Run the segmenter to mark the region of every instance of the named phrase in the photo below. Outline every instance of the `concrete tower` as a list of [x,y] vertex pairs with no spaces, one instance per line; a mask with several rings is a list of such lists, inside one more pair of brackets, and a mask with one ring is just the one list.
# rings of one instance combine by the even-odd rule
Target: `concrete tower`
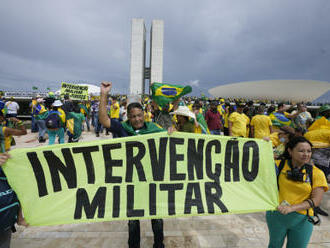
[[147,79],[150,83],[163,81],[163,44],[164,28],[164,24],[162,20],[153,20],[152,23],[150,35],[150,66],[146,67],[146,31],[145,24],[143,19],[132,19],[131,44],[130,72],[130,95],[139,95],[145,93],[145,80]]
[[144,78],[145,62],[146,40],[146,31],[144,21],[143,19],[132,19],[131,41],[130,68],[130,95],[136,95],[144,93]]
[[150,47],[150,84],[157,82],[162,83],[163,81],[163,44],[164,28],[164,24],[163,20],[154,20],[153,19],[151,28]]

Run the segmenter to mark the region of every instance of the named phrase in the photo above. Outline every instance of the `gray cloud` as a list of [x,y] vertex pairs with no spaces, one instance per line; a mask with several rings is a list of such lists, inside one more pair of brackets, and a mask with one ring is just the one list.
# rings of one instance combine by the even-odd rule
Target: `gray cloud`
[[105,1],[63,1],[12,1],[6,0],[1,2],[0,15],[0,88],[11,89],[29,89],[36,84],[40,87],[59,87],[61,81],[83,81],[97,84],[102,80],[114,81],[114,91],[126,93],[129,83],[130,29],[131,18],[144,18],[149,30],[152,19],[163,19],[165,26],[164,55],[164,81],[171,83],[186,83],[198,80],[200,89],[207,89],[220,84],[244,81],[272,79],[307,79],[330,81],[330,30],[327,26],[330,22],[330,2],[326,0],[297,0],[287,1],[283,0],[215,1],[210,0],[202,1]]

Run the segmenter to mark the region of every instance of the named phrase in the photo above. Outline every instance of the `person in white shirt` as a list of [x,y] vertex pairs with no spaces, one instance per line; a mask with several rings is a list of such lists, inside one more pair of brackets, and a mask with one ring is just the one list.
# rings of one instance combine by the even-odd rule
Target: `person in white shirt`
[[16,119],[18,111],[20,107],[19,106],[17,102],[15,102],[13,97],[12,96],[8,102],[6,102],[6,106],[8,111],[6,117],[15,117]]

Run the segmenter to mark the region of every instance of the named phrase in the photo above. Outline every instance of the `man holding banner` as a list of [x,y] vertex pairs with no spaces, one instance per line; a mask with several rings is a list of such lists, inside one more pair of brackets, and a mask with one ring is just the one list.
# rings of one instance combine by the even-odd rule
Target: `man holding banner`
[[[115,137],[120,137],[133,136],[153,133],[166,131],[156,124],[152,122],[144,122],[144,113],[143,108],[141,104],[137,102],[130,103],[127,108],[127,112],[128,120],[121,123],[115,119],[110,119],[106,111],[106,106],[108,97],[108,93],[110,92],[112,85],[110,82],[102,82],[101,87],[99,113],[99,119],[102,125],[115,135]],[[140,224],[139,220],[129,220],[129,238],[128,243],[130,248],[140,248]],[[164,238],[163,229],[163,219],[151,219],[152,227],[154,234],[154,248],[163,248],[165,247],[163,243]]]

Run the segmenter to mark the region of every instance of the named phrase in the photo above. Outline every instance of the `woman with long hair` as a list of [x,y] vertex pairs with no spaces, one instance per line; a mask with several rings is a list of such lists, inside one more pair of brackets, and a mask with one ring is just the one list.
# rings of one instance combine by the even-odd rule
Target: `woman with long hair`
[[329,189],[323,172],[319,169],[310,163],[312,152],[312,145],[305,137],[293,137],[286,145],[286,149],[280,160],[276,163],[279,192],[279,200],[280,204],[277,208],[277,211],[267,211],[266,217],[270,238],[268,247],[282,247],[285,238],[287,237],[287,247],[292,248],[301,247],[307,247],[313,228],[313,224],[315,224],[313,208],[320,205],[324,193]]

